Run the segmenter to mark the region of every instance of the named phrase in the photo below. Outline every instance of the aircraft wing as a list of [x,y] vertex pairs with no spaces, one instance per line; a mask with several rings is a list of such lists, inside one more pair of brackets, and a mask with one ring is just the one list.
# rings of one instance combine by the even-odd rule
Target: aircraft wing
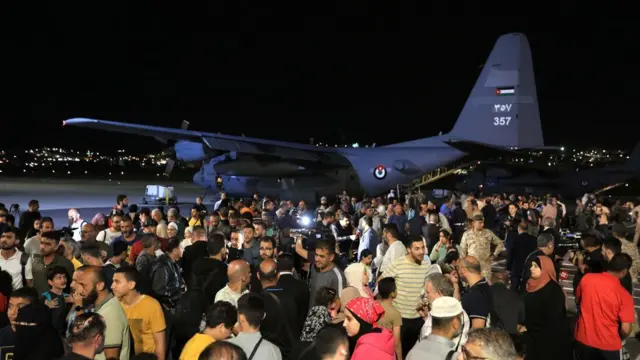
[[73,126],[152,137],[161,141],[174,140],[179,141],[200,142],[214,150],[250,154],[269,155],[292,159],[328,162],[345,162],[344,158],[332,148],[288,142],[247,137],[211,133],[180,129],[162,127],[83,118],[73,118],[63,122],[63,126]]

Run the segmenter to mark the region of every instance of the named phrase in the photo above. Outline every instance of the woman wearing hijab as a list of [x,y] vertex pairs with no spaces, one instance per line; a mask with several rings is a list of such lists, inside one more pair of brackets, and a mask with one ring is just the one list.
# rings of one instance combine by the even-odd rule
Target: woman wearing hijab
[[343,325],[350,339],[355,340],[356,344],[351,360],[395,360],[395,347],[394,338],[392,332],[387,329],[379,327],[377,322],[384,313],[384,308],[378,303],[371,298],[359,297],[350,301],[347,305],[345,311],[345,320]]
[[52,325],[52,318],[48,308],[42,303],[37,302],[24,306],[18,313],[15,324],[16,345],[13,359],[18,360],[43,360],[56,359],[60,357],[64,354],[64,350],[61,337]]
[[96,233],[106,229],[108,227],[107,224],[107,220],[105,215],[101,213],[96,213],[92,219],[91,222],[95,227],[96,229]]
[[370,272],[368,268],[365,264],[360,262],[350,264],[345,270],[344,273],[348,286],[356,288],[359,292],[359,296],[366,297],[373,297],[372,293],[368,286],[370,280],[369,275]]
[[549,360],[572,359],[572,343],[573,339],[566,313],[566,299],[563,289],[557,282],[555,268],[551,259],[545,255],[541,255],[532,262],[531,269],[531,276],[526,285],[525,304],[524,334],[523,335],[527,351],[526,360],[544,359]]

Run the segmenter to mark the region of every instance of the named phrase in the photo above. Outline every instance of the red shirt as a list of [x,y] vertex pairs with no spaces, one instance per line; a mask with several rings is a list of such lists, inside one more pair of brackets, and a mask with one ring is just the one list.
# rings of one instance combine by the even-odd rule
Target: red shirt
[[580,315],[577,322],[575,333],[575,339],[583,344],[597,349],[609,351],[617,351],[621,349],[622,343],[619,333],[619,323],[633,323],[635,319],[635,310],[633,298],[622,286],[619,279],[608,273],[588,273],[581,280],[576,293],[576,302],[580,304]]

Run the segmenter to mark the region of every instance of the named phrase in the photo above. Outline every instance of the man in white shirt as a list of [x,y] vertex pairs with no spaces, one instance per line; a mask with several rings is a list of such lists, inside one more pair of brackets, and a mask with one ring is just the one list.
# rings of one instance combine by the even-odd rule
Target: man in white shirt
[[96,240],[107,244],[111,244],[114,240],[122,235],[121,228],[122,216],[118,214],[111,215],[111,227],[110,227],[99,232],[96,237]]
[[249,264],[243,260],[234,260],[228,265],[227,274],[229,280],[226,286],[217,292],[215,297],[214,302],[222,301],[226,301],[237,307],[238,299],[243,295],[249,292],[247,288],[250,282],[251,276]]
[[382,239],[389,245],[381,260],[380,264],[376,264],[378,269],[378,273],[377,277],[379,277],[390,264],[396,259],[403,256],[407,254],[406,248],[403,243],[399,239],[399,233],[396,224],[385,224],[384,226]]
[[68,212],[68,216],[70,228],[73,233],[72,238],[77,242],[82,240],[81,235],[81,230],[84,224],[88,223],[81,218],[79,211],[77,209],[71,208]]
[[19,229],[10,226],[0,237],[0,268],[10,274],[12,278],[12,287],[14,291],[26,285],[31,286],[33,278],[32,273],[31,258],[17,249],[17,246],[20,240],[17,238]]

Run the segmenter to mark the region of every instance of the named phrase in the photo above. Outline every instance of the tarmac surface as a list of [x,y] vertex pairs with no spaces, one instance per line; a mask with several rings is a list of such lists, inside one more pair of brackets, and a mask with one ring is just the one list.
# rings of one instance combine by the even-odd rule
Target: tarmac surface
[[[78,180],[68,179],[5,178],[0,177],[0,201],[8,208],[13,204],[18,204],[21,211],[25,211],[30,200],[35,199],[39,201],[41,215],[52,217],[57,228],[67,224],[67,211],[71,208],[77,208],[84,220],[90,221],[96,213],[108,213],[116,203],[116,195],[125,194],[129,197],[129,205],[136,204],[140,207],[145,206],[152,207],[165,204],[152,204],[144,205],[142,201],[146,185],[152,185],[159,184],[174,187],[174,193],[178,200],[181,213],[186,214],[194,203],[197,196],[204,195],[204,190],[193,183],[168,181],[163,178],[164,182],[160,182],[154,177],[147,182],[141,181]],[[16,222],[20,216],[15,214]],[[205,197],[205,203],[210,202]]]
[[[181,213],[186,214],[195,202],[195,198],[205,194],[203,189],[191,183],[183,182],[160,181],[154,178],[147,182],[143,181],[76,180],[68,179],[0,178],[0,201],[8,208],[13,204],[18,204],[21,211],[27,209],[27,205],[30,200],[35,199],[39,201],[41,215],[52,217],[57,228],[67,224],[67,213],[69,208],[77,208],[80,212],[82,218],[89,222],[96,213],[108,213],[115,204],[116,196],[123,193],[128,196],[130,205],[154,207],[154,204],[142,205],[142,199],[146,185],[161,184],[167,186],[174,186],[174,192],[178,199]],[[575,299],[573,292],[572,280],[576,270],[575,266],[565,261],[561,269],[568,271],[569,277],[561,282],[569,301],[569,312],[571,317],[575,318],[576,314]],[[628,338],[625,346],[634,360],[640,355],[640,342],[634,338]],[[633,297],[637,314],[640,309],[640,283],[634,283]],[[504,269],[504,259],[493,264],[494,270]],[[205,199],[205,204],[212,204],[214,194],[209,194]],[[17,220],[20,216],[15,214]]]

